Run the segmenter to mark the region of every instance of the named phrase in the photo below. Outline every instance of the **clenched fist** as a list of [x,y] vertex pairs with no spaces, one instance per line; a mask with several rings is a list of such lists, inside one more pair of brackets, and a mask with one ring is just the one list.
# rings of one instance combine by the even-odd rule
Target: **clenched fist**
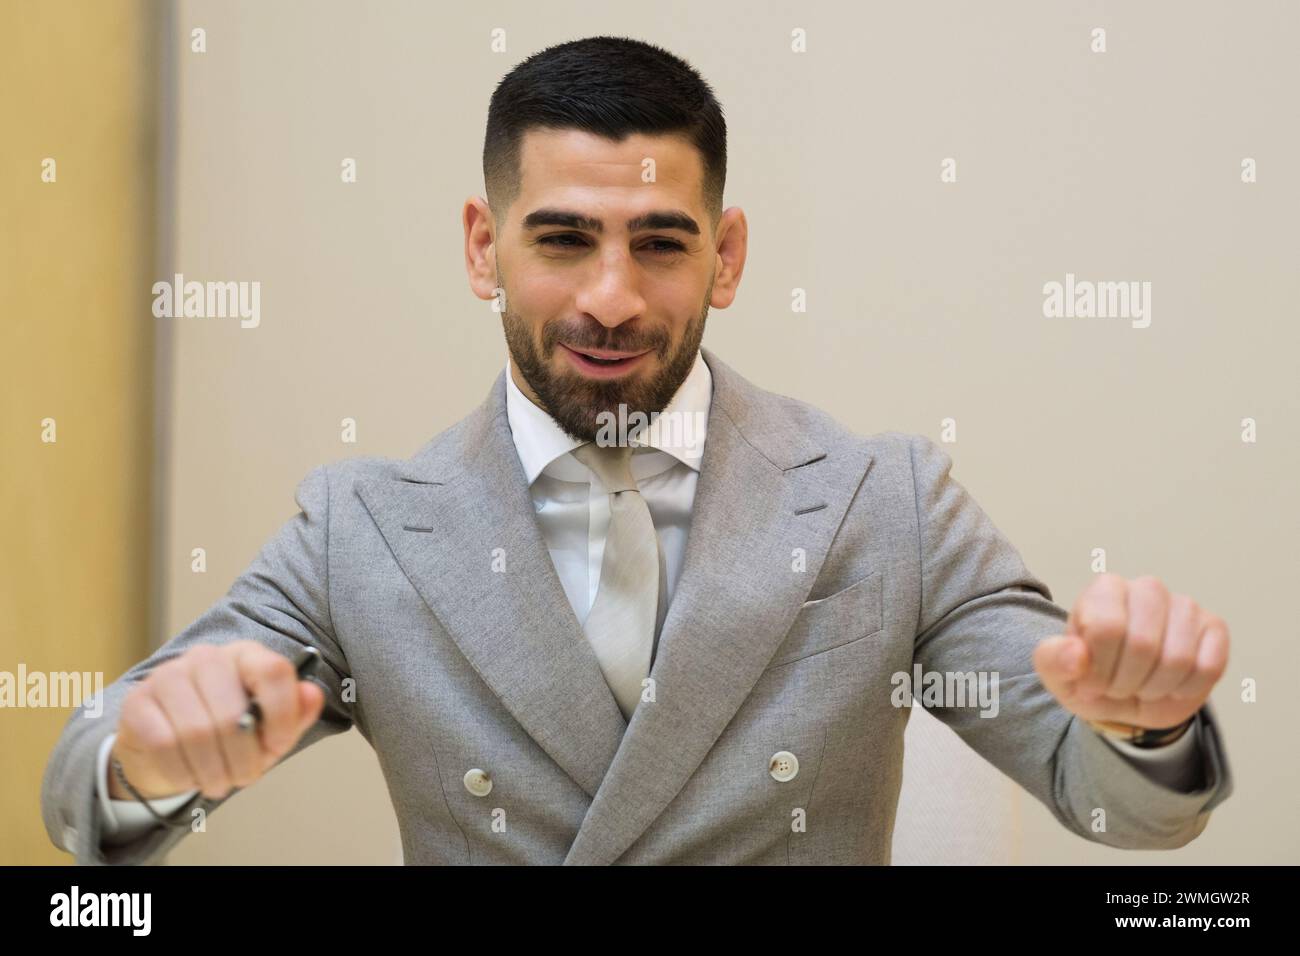
[[[249,786],[287,754],[321,714],[325,696],[320,687],[299,677],[291,660],[254,641],[239,641],[223,645],[198,645],[156,668],[125,697],[111,755],[119,759],[128,782],[146,798],[168,796],[197,788],[209,799],[225,798],[233,788]],[[258,727],[245,731],[238,726],[251,698],[255,698],[263,715]],[[116,799],[133,799],[110,773],[110,796]]]
[[1188,595],[1171,594],[1157,578],[1146,576],[1128,580],[1114,574],[1101,574],[1083,591],[1069,614],[1065,634],[1044,639],[1034,650],[1034,665],[1045,686],[1067,710],[1088,721],[1116,722],[1148,729],[1163,729],[1181,724],[1198,711],[1225,670],[1229,648],[1229,631],[1223,619],[1200,608]]

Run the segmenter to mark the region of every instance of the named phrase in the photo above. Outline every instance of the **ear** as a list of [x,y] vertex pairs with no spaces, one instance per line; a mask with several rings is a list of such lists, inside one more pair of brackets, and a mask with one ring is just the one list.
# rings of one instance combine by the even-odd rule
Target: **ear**
[[729,207],[720,217],[717,232],[717,263],[710,303],[712,307],[721,309],[729,306],[736,296],[747,256],[747,240],[748,230],[746,216],[740,207]]
[[462,214],[465,242],[465,258],[470,287],[476,297],[485,300],[492,300],[496,295],[496,255],[495,242],[496,224],[486,198],[473,196],[466,200]]

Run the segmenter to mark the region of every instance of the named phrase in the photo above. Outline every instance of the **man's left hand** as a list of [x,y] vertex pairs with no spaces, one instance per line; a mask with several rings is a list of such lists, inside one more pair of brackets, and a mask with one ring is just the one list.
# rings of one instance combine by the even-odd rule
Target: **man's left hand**
[[1198,711],[1225,670],[1228,658],[1229,632],[1225,620],[1200,608],[1189,596],[1170,593],[1159,579],[1147,576],[1127,580],[1116,574],[1101,574],[1083,591],[1067,618],[1066,634],[1043,639],[1034,650],[1034,665],[1044,685],[1066,709],[1086,720],[1122,723],[1148,729],[1168,728],[1181,724]]

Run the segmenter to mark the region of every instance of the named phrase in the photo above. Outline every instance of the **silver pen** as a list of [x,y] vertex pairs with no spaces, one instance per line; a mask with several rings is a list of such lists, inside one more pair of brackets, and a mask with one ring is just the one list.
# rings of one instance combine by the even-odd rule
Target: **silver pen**
[[[250,732],[254,730],[262,720],[262,711],[257,701],[253,698],[238,723],[239,731]],[[321,658],[319,650],[313,646],[304,646],[302,655],[296,666],[298,678],[303,680],[310,665]]]

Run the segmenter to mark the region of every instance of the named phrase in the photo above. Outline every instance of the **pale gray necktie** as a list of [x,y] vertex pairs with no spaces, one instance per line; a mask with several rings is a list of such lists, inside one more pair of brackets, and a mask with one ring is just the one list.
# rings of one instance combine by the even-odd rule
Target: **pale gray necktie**
[[600,446],[590,442],[573,450],[574,457],[594,472],[610,496],[610,518],[602,559],[598,590],[583,629],[596,654],[604,676],[626,718],[630,720],[642,693],[642,680],[648,676],[655,635],[660,589],[660,559],[658,542],[649,510],[629,469],[633,446]]

